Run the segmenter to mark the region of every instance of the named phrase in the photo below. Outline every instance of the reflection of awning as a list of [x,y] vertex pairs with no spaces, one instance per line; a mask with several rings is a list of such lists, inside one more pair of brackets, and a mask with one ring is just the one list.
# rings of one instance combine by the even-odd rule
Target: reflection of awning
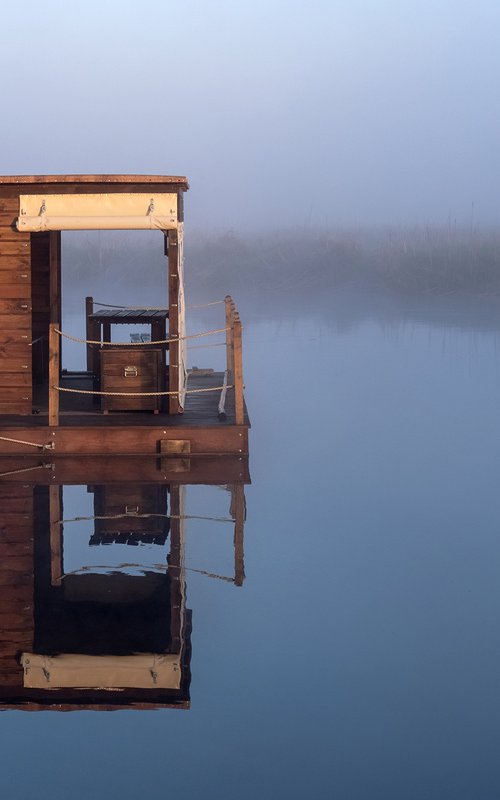
[[24,688],[48,689],[71,688],[113,689],[128,688],[163,689],[180,689],[181,679],[180,655],[172,654],[142,654],[126,656],[93,656],[77,654],[66,654],[50,656],[28,653],[23,653],[21,660],[24,671]]
[[54,230],[159,229],[165,230],[177,228],[177,195],[173,193],[111,193],[109,194],[71,194],[21,195],[17,227],[19,231],[30,231],[37,232]]

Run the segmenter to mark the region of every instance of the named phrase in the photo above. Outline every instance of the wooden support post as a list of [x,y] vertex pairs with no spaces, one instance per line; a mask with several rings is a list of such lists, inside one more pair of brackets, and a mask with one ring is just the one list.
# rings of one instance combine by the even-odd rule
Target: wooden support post
[[51,231],[49,234],[49,276],[50,296],[49,300],[50,304],[50,322],[60,325],[61,321],[61,231]]
[[234,581],[236,586],[242,586],[245,578],[244,563],[244,527],[246,512],[244,488],[244,484],[234,484],[231,488],[231,515],[235,521],[234,534]]
[[54,323],[50,323],[49,328],[49,426],[59,426],[59,392],[55,387],[59,386],[60,374],[60,338],[56,330],[58,326]]
[[226,360],[227,378],[229,383],[233,384],[233,312],[233,303],[232,299],[229,295],[225,297],[225,316],[226,338]]
[[52,387],[59,385],[61,354],[61,345],[59,335],[54,331],[60,326],[61,316],[61,231],[51,231],[49,235],[49,294],[50,312],[49,335],[49,426],[55,426],[59,425],[59,392]]
[[182,646],[183,617],[184,603],[184,572],[182,568],[183,548],[183,520],[181,519],[183,508],[182,496],[184,486],[172,483],[169,488],[170,500],[170,552],[168,558],[168,573],[170,578],[171,624],[171,652],[180,653]]
[[[179,262],[178,231],[175,229],[168,232],[168,293],[169,315],[169,339],[179,337],[179,312],[178,308],[179,298]],[[169,346],[169,391],[180,391],[179,342],[172,342]],[[169,414],[178,414],[182,411],[178,395],[169,395]]]
[[62,539],[63,529],[60,523],[62,518],[62,486],[51,484],[49,487],[49,509],[50,531],[51,580],[52,587],[61,585],[63,570],[62,555],[63,557],[62,544]]
[[234,373],[233,377],[235,404],[235,421],[238,426],[244,423],[243,381],[242,354],[242,328],[239,315],[236,311],[234,315],[233,332],[233,343]]

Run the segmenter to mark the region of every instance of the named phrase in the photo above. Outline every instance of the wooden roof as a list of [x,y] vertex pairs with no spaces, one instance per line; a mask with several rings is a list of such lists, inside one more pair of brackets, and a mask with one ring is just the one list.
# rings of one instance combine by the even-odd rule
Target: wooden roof
[[16,185],[21,184],[67,184],[71,183],[80,184],[101,184],[105,183],[114,184],[162,184],[179,186],[186,191],[189,187],[188,181],[185,176],[159,175],[97,174],[75,174],[71,175],[26,175],[0,176],[0,184]]

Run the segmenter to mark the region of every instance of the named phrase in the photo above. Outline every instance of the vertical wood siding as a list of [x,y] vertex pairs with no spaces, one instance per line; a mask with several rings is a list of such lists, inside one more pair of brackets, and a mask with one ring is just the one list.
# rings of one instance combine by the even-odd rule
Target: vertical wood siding
[[27,415],[32,413],[32,356],[31,250],[29,234],[21,234],[15,230],[15,221],[18,211],[18,199],[14,197],[0,198],[0,413],[14,413]]

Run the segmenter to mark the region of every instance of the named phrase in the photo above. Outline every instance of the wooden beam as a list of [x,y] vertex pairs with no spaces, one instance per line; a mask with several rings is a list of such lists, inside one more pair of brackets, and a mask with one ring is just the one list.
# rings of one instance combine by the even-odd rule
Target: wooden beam
[[49,253],[50,275],[49,279],[50,289],[50,322],[60,325],[61,321],[61,231],[51,231],[49,235]]
[[[91,425],[91,415],[84,424],[76,425],[66,424],[55,429],[39,423],[24,425],[19,424],[0,425],[0,436],[23,440],[42,445],[51,442],[55,445],[50,457],[61,455],[79,456],[84,455],[160,455],[160,442],[165,439],[187,440],[190,444],[190,457],[210,455],[233,455],[243,457],[248,454],[248,429],[246,425],[238,426],[216,421],[213,426],[193,427],[181,425],[151,426],[101,424]],[[0,445],[0,455],[33,455],[34,448],[22,444],[1,440]]]
[[231,297],[228,294],[225,298],[225,316],[226,338],[226,366],[228,381],[231,385],[233,382],[233,370],[234,366],[233,361],[233,326],[234,304]]
[[237,425],[243,424],[244,420],[243,382],[242,353],[242,328],[239,315],[236,311],[234,315],[233,334],[233,343],[234,373],[233,377],[235,404],[235,421]]
[[170,611],[171,627],[171,652],[180,653],[182,646],[184,595],[184,572],[182,568],[183,552],[183,530],[184,522],[180,518],[183,514],[183,487],[173,482],[169,488],[170,500],[169,504],[170,522],[170,550],[168,558],[168,573],[170,581],[170,595],[171,607]]
[[236,586],[242,586],[245,578],[244,563],[244,528],[246,513],[246,507],[244,489],[243,483],[236,483],[231,488],[231,514],[235,520],[234,533],[234,581]]
[[51,581],[51,586],[57,586],[61,585],[63,572],[62,555],[62,525],[60,524],[62,517],[62,487],[58,485],[49,485],[49,508],[50,530]]
[[[169,316],[169,339],[179,337],[179,314],[178,310],[179,294],[179,266],[178,261],[179,257],[178,236],[177,230],[170,230],[168,234],[168,294]],[[180,388],[179,343],[174,342],[169,345],[169,391],[178,392]],[[178,414],[182,411],[178,395],[169,395],[169,414]]]
[[[93,184],[97,183],[108,184],[124,183],[129,184],[149,184],[154,183],[172,185],[179,185],[181,189],[187,189],[187,178],[183,176],[159,175],[114,174],[74,174],[70,175],[50,174],[48,175],[32,175],[0,176],[0,184],[18,185],[29,184]],[[88,189],[89,193],[94,189]]]
[[60,374],[60,339],[59,334],[55,332],[58,327],[55,323],[50,323],[49,328],[49,426],[59,426],[59,392],[55,387],[59,386]]

